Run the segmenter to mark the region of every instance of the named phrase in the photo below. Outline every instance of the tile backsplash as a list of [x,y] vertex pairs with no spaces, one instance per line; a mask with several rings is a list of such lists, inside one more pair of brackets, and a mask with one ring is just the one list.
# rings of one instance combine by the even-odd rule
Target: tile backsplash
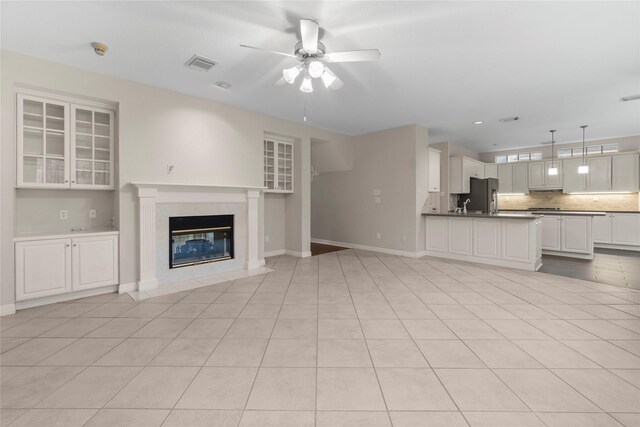
[[527,195],[515,196],[499,196],[499,205],[501,209],[555,208],[559,208],[562,210],[581,210],[604,211],[640,211],[640,193],[620,194],[587,194],[583,195],[571,194],[565,194],[558,192],[533,192]]

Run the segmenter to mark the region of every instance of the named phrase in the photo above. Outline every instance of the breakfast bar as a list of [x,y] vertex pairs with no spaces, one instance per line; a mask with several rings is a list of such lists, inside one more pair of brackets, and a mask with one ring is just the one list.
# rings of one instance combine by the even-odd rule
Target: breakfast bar
[[436,257],[460,260],[535,271],[541,267],[542,235],[542,221],[543,215],[524,213],[506,213],[490,214],[470,213],[466,214],[444,213],[425,213],[426,223],[426,255]]

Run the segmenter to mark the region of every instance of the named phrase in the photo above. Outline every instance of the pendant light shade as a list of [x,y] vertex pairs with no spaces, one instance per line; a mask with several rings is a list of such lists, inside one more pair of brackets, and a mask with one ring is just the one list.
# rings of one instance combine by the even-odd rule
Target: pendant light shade
[[585,174],[589,173],[589,167],[586,163],[586,159],[585,138],[585,131],[587,127],[587,125],[583,125],[581,126],[583,134],[582,139],[582,160],[583,160],[582,164],[578,168],[578,173],[581,174]]
[[554,148],[555,142],[554,138],[554,134],[557,130],[550,130],[552,139],[551,144],[552,156],[551,165],[548,169],[548,175],[550,176],[554,176],[558,175],[558,169],[554,162],[555,158],[555,153]]

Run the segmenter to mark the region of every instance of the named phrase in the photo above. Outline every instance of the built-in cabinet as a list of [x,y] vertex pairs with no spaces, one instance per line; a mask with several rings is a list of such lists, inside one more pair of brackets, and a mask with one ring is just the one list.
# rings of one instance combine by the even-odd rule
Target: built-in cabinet
[[485,164],[484,166],[485,174],[485,178],[498,178],[498,169],[497,164],[493,163],[491,164]]
[[[561,189],[563,185],[563,169],[561,161],[537,161],[528,163],[528,188],[532,190]],[[558,169],[558,175],[549,175],[548,171],[551,166]]]
[[592,216],[550,215],[545,215],[542,219],[542,249],[545,253],[582,258],[593,258]]
[[477,178],[481,179],[485,178],[485,174],[484,163],[474,159],[463,156],[455,156],[449,158],[449,192],[455,194],[466,194],[470,192],[470,178]]
[[499,190],[501,194],[526,194],[529,192],[528,177],[528,170],[527,163],[513,163],[509,164],[499,164],[497,167],[497,172],[499,183]]
[[587,164],[589,168],[589,171],[586,175],[587,182],[586,184],[588,192],[606,192],[611,190],[611,156],[599,157],[587,158]]
[[118,284],[118,235],[114,232],[79,237],[53,237],[40,239],[18,240],[15,245],[16,301],[22,301],[80,291]]
[[636,153],[630,154],[622,154],[611,156],[611,191],[623,191],[636,192],[640,191],[640,155]]
[[578,171],[579,166],[583,164],[583,159],[573,159],[563,160],[563,192],[567,193],[578,192],[587,192],[587,185],[586,174],[579,174]]
[[604,216],[594,217],[593,224],[593,232],[594,242],[597,246],[606,247],[616,247],[624,249],[640,250],[640,213],[608,213]]
[[440,192],[440,170],[441,152],[435,149],[429,148],[429,165],[428,177],[429,181],[428,184],[428,192]]
[[81,105],[22,93],[17,94],[17,152],[16,186],[20,188],[65,189],[114,189],[114,111],[106,109]]
[[290,193],[294,193],[294,146],[292,142],[279,141],[275,139],[264,139],[264,185],[267,192]]
[[578,174],[578,167],[582,165],[585,160],[579,158],[563,160],[565,175],[562,189],[565,193],[586,192],[601,193],[612,192],[636,192],[640,190],[640,155],[636,153],[624,153],[610,156],[601,156],[587,157],[588,173],[584,174]]

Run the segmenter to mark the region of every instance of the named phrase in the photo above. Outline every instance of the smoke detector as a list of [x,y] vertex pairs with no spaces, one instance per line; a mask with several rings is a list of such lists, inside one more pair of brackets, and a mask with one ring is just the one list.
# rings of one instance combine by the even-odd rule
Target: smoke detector
[[200,56],[196,54],[189,59],[185,64],[189,68],[200,71],[208,71],[212,69],[217,63],[211,59]]
[[214,86],[224,90],[228,90],[231,86],[232,85],[228,82],[224,81],[218,81],[214,83]]
[[99,42],[93,42],[92,41],[91,46],[94,50],[95,54],[99,56],[104,56],[107,50],[108,50],[108,46],[103,43]]

